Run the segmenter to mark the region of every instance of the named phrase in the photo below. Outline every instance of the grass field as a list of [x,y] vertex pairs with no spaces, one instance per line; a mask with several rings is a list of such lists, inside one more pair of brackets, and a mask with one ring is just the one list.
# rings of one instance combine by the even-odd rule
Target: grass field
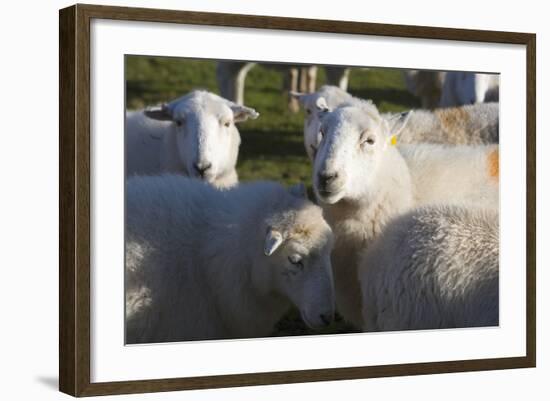
[[[283,77],[281,73],[261,66],[253,67],[247,76],[245,91],[245,104],[256,109],[261,114],[258,119],[242,123],[239,127],[242,139],[237,169],[240,181],[263,179],[275,180],[288,185],[302,181],[311,189],[311,166],[303,145],[303,111],[293,114],[287,108],[287,102],[282,93]],[[215,77],[215,62],[209,61],[137,56],[126,56],[126,96],[127,108],[134,109],[169,101],[194,89],[202,88],[218,93]],[[420,107],[419,100],[407,92],[400,70],[391,69],[353,69],[350,76],[349,92],[356,96],[373,100],[381,112],[406,110]],[[293,310],[277,325],[274,335],[288,335],[311,334],[302,322],[297,311]],[[350,332],[351,328],[339,319],[321,333],[335,333]],[[317,87],[325,83],[324,70],[319,68]]]

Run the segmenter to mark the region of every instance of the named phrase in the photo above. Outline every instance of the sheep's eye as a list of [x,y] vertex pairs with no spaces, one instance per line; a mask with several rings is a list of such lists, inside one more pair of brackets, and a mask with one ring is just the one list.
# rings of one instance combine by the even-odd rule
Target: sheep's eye
[[299,255],[295,254],[288,257],[289,262],[294,265],[300,268],[301,270],[304,267],[302,259]]
[[360,144],[363,145],[367,144],[370,145],[374,145],[375,141],[374,137],[368,135],[368,132],[364,132],[362,136]]
[[224,127],[230,127],[231,123],[231,121],[229,120],[227,120],[223,122]]

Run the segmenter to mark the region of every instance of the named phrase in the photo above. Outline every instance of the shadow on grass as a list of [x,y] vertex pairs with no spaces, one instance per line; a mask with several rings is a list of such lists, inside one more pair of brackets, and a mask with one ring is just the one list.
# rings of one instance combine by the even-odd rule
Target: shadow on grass
[[279,132],[260,130],[251,131],[245,130],[240,130],[242,141],[239,156],[242,160],[261,157],[305,157],[305,150],[302,140],[301,133]]
[[297,134],[292,132],[278,132],[259,130],[261,131],[241,131],[242,143],[240,148],[237,169],[240,181],[263,180],[274,180],[286,185],[302,182],[309,186],[311,181],[311,165],[304,149],[301,133]]

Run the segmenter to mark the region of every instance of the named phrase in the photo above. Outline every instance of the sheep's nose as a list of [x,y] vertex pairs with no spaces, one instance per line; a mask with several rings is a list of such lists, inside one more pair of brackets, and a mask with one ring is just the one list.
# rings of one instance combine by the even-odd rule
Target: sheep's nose
[[327,326],[332,323],[333,317],[333,315],[331,314],[320,314],[319,316],[324,325]]
[[206,171],[212,167],[212,164],[210,163],[194,163],[193,165],[195,169],[199,174],[202,178],[203,177]]
[[321,185],[324,186],[330,185],[338,176],[338,172],[326,172],[324,173],[320,173],[319,176],[319,180]]

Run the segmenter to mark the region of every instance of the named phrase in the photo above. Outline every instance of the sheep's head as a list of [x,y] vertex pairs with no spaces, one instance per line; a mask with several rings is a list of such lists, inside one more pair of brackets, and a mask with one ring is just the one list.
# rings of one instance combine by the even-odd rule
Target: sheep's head
[[178,156],[188,176],[199,178],[211,183],[233,170],[237,161],[240,136],[235,124],[251,118],[256,119],[259,115],[254,109],[236,104],[206,91],[194,91],[161,107],[146,110],[145,114],[152,119],[172,121],[176,132],[176,143]]
[[262,257],[265,261],[270,284],[269,290],[280,294],[289,299],[300,311],[303,320],[310,328],[318,328],[331,324],[334,314],[334,291],[330,256],[333,243],[333,236],[330,228],[323,218],[321,209],[303,197],[303,193],[298,195],[295,189],[291,189],[293,199],[287,202],[286,206],[279,208],[265,223],[265,237]]
[[378,172],[381,167],[384,155],[390,144],[390,129],[388,121],[382,118],[373,103],[363,101],[361,105],[343,106],[323,116],[320,131],[322,139],[314,162],[313,181],[315,194],[322,203],[333,204],[343,199],[354,200],[363,198],[376,182]]
[[304,129],[304,145],[310,160],[314,159],[321,139],[319,135],[319,130],[321,123],[321,118],[324,113],[331,110],[352,99],[351,95],[338,87],[337,86],[322,86],[319,91],[310,94],[297,92],[291,92],[290,95],[298,99],[305,112]]

